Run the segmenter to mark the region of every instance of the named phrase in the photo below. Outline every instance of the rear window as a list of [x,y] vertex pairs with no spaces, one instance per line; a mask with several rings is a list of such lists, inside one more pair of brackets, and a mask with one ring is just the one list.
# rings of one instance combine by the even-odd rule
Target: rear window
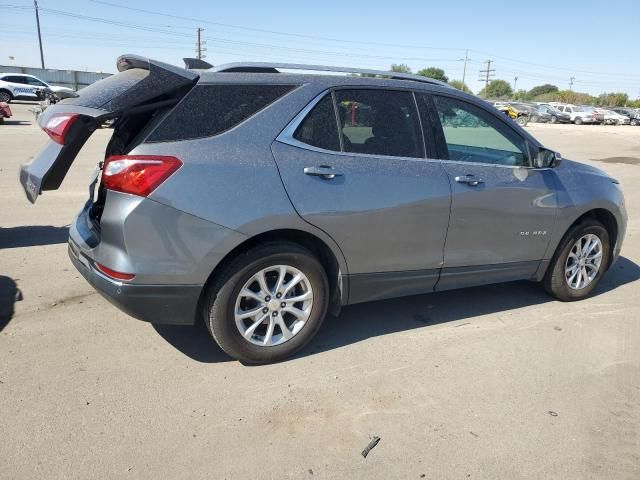
[[156,128],[149,138],[148,142],[172,141],[215,136],[232,128],[261,110],[296,87],[293,85],[269,85],[239,84],[213,85],[198,85],[178,104],[168,117]]
[[334,109],[332,97],[329,93],[317,104],[305,118],[294,134],[294,138],[300,141],[313,146],[327,150],[340,151],[340,145],[337,121]]

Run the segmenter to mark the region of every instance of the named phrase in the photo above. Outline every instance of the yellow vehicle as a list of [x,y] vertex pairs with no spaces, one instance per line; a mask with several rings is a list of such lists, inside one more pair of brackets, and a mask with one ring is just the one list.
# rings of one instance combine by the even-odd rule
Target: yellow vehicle
[[529,121],[529,112],[523,110],[519,110],[510,104],[499,104],[494,106],[504,113],[523,127],[527,125]]

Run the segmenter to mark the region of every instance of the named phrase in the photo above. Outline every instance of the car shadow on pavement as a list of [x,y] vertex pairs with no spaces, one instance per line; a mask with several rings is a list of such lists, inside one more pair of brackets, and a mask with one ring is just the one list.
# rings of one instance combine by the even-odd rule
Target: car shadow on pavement
[[[521,281],[433,293],[360,304],[343,308],[339,317],[328,316],[318,334],[305,349],[293,357],[298,358],[346,346],[373,337],[467,319],[555,301],[536,283]],[[201,322],[194,326],[153,325],[153,327],[163,338],[177,349],[194,360],[205,363],[232,361],[213,341],[205,325]],[[597,296],[640,278],[640,266],[625,257],[620,257],[592,295]]]
[[29,121],[19,120],[9,120],[5,119],[3,123],[3,125],[7,126],[14,125],[32,125],[33,122]]
[[17,227],[10,227],[6,228],[0,227],[0,249],[7,248],[14,248],[36,246],[65,243],[67,243],[69,234],[69,226],[62,227],[48,226],[19,226]]
[[219,363],[233,361],[216,343],[211,336],[204,322],[201,321],[192,326],[172,325],[165,325],[153,324],[152,326],[161,337],[185,355],[199,362],[206,363]]
[[15,282],[12,278],[0,275],[0,332],[6,327],[13,317],[14,311],[14,305],[16,301],[22,300],[22,295]]

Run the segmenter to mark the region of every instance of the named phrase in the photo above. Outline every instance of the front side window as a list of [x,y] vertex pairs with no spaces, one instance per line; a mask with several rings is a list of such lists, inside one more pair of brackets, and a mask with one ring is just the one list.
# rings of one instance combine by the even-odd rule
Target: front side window
[[30,77],[26,77],[26,83],[33,86],[46,87],[46,85],[41,81],[35,78]]
[[293,135],[295,139],[310,145],[327,150],[340,151],[340,145],[338,127],[331,94],[326,94],[313,108],[298,127]]
[[348,152],[375,155],[424,158],[423,143],[419,125],[418,114],[412,93],[408,92],[373,89],[350,89],[335,91],[340,128],[342,134],[344,151]]
[[498,127],[500,121],[493,117],[487,112],[466,102],[447,97],[433,96],[442,127],[449,155],[450,160],[512,166],[529,166],[526,144],[515,132],[509,133],[506,124],[504,129]]

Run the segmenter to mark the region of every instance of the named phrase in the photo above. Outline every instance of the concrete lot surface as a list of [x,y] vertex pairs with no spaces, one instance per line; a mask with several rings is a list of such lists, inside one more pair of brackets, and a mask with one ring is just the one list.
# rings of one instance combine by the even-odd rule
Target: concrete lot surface
[[[18,165],[35,155],[47,138],[33,123],[28,105],[12,104],[15,117],[0,128],[0,292],[6,297],[21,292],[21,301],[1,303],[16,310],[0,324],[0,479],[50,478],[231,479],[243,478],[402,479],[640,479],[640,127],[529,125],[529,131],[568,158],[584,160],[618,177],[625,191],[630,222],[620,261],[612,267],[592,298],[574,304],[554,301],[535,285],[521,282],[385,301],[346,308],[339,318],[329,318],[312,344],[296,358],[276,365],[248,367],[226,358],[202,327],[155,327],[122,314],[94,292],[73,268],[66,254],[67,225],[86,199],[88,178],[104,150],[110,131],[98,131],[84,148],[59,191],[46,193],[34,207],[28,203],[17,181]],[[382,439],[365,460],[360,453],[375,435]]]

